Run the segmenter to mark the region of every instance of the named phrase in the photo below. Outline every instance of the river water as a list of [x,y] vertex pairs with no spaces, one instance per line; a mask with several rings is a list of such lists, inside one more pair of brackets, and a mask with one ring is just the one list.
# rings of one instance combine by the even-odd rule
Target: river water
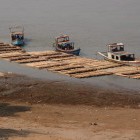
[[[25,47],[26,51],[53,50],[52,45],[55,37],[61,34],[68,34],[75,43],[76,46],[81,48],[81,56],[92,58],[96,57],[97,51],[106,51],[106,44],[110,43],[119,42],[124,42],[126,50],[134,53],[140,58],[140,29],[139,31],[140,23],[140,1],[138,0],[85,0],[0,0],[0,40],[6,42],[10,42],[9,32],[8,28],[12,25],[23,25],[25,29],[25,36],[27,40],[27,44]],[[15,72],[20,74],[31,75],[38,78],[45,78],[53,80],[60,80],[82,82],[101,86],[117,88],[124,88],[130,90],[140,90],[140,81],[138,80],[123,78],[115,76],[108,76],[95,78],[91,78],[79,80],[60,75],[49,72],[36,70],[28,68],[14,64],[10,64],[4,61],[0,61],[0,71],[10,71]]]

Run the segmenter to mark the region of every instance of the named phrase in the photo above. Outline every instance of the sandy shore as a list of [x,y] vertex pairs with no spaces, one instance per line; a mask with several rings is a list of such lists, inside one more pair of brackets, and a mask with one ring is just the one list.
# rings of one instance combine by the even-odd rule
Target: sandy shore
[[72,83],[68,83],[56,81],[43,81],[27,77],[14,75],[15,76],[1,77],[0,80],[0,140],[18,140],[22,139],[31,140],[35,140],[39,139],[46,140],[100,140],[140,140],[140,95],[131,91],[130,92],[119,89],[115,91],[111,91],[108,89],[103,89],[96,87],[91,87],[87,85],[80,85]]

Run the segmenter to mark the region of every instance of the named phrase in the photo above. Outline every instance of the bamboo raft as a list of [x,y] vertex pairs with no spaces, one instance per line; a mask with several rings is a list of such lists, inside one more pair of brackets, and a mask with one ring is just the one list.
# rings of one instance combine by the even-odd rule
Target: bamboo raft
[[[21,64],[23,64],[30,67],[47,70],[63,74],[69,76],[77,78],[84,78],[100,76],[109,75],[114,75],[131,78],[136,79],[140,79],[140,67],[128,66],[103,60],[90,59],[88,58],[83,57],[75,56],[71,54],[61,53],[63,52],[50,51],[30,52],[26,52],[21,48],[17,46],[14,46],[0,42],[0,58]],[[2,75],[1,72],[0,75]]]
[[0,54],[8,53],[13,52],[22,52],[25,51],[21,48],[17,46],[13,46],[10,44],[2,43],[1,41],[0,46]]

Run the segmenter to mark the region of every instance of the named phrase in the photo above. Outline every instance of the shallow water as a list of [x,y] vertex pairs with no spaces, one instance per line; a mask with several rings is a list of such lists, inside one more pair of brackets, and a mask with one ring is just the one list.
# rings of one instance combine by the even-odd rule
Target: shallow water
[[[139,0],[104,0],[106,1],[100,0],[0,0],[0,41],[10,42],[8,26],[15,25],[24,25],[25,29],[25,36],[27,39],[27,44],[24,48],[28,51],[43,50],[52,50],[52,44],[56,36],[64,33],[69,34],[72,40],[75,41],[76,45],[81,48],[81,56],[85,56],[91,58],[96,57],[96,51],[106,51],[106,44],[116,42],[124,42],[126,50],[136,53],[137,56],[140,57],[140,32],[139,28],[140,22],[140,15],[139,17],[140,10],[139,6],[140,2]],[[135,90],[140,90],[140,81],[131,79],[123,78],[116,76],[108,76],[96,78],[90,78],[86,79],[78,80],[57,74],[54,74],[50,72],[35,70],[28,68],[24,67],[20,67],[15,64],[10,64],[4,61],[5,62],[0,62],[0,71],[10,71],[22,74],[33,75],[39,78],[43,78],[45,77],[53,80],[60,80],[81,82],[85,82],[91,84],[95,84],[107,87],[122,88],[130,89]]]

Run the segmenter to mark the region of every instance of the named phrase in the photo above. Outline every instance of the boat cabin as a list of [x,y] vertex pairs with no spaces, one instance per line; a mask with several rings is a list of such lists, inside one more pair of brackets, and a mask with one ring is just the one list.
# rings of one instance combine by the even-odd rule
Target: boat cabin
[[109,59],[120,61],[134,61],[135,59],[135,55],[133,53],[125,52],[124,49],[124,44],[122,43],[112,43],[114,44],[109,44],[108,46],[108,50],[107,54]]
[[55,43],[56,41],[56,47],[58,47],[58,49],[67,50],[73,50],[74,48],[74,42],[70,42],[69,37],[70,36],[65,35],[61,35],[63,36],[57,37]]
[[62,35],[55,38],[55,43],[53,43],[53,47],[55,47],[55,50],[61,52],[70,54],[75,55],[79,55],[80,51],[80,48],[75,48],[75,46],[74,42],[71,42],[69,36],[67,35]]
[[9,28],[10,30],[11,43],[16,46],[23,46],[24,44],[24,27],[20,26],[13,26]]
[[22,32],[13,32],[12,34],[11,32],[11,37],[12,41],[19,39],[17,40],[23,40],[24,38],[24,36]]
[[62,49],[63,50],[73,50],[74,48],[74,42],[63,42],[58,44],[58,48]]
[[124,44],[122,43],[112,43],[114,44],[109,44],[108,47],[108,52],[117,52],[124,51]]
[[70,40],[68,35],[62,35],[58,37],[56,37],[56,44],[63,42],[68,42]]

